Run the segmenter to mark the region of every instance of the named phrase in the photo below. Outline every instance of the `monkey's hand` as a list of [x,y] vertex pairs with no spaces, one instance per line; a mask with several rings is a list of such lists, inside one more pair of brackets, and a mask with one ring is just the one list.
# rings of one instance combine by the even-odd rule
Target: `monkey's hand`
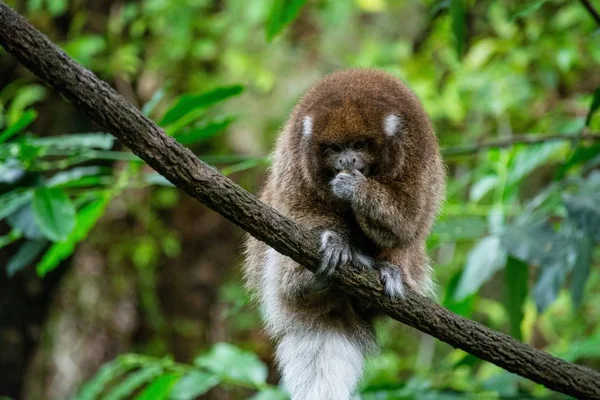
[[381,282],[384,287],[384,291],[389,297],[396,298],[402,298],[404,295],[405,280],[403,276],[401,269],[394,265],[387,262],[381,262],[376,265],[377,269],[379,269]]
[[338,173],[330,183],[334,195],[339,198],[350,202],[354,200],[361,186],[366,183],[366,178],[363,174],[356,170]]
[[322,276],[329,276],[339,267],[349,263],[359,267],[367,268],[373,266],[373,260],[354,249],[350,245],[347,240],[337,233],[329,230],[324,230],[321,235],[321,246],[320,250],[321,256],[321,263],[318,274]]

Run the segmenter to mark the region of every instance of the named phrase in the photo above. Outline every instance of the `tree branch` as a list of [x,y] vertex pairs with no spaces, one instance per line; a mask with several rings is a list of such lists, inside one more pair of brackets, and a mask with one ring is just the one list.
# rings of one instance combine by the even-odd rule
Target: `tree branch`
[[[48,39],[0,0],[0,44],[49,85],[61,93],[91,118],[105,127],[136,154],[175,185],[283,254],[290,257],[314,272],[319,262],[318,238],[297,225],[200,161],[190,150],[182,146],[101,80],[71,59]],[[371,304],[395,319],[512,372],[556,390],[579,398],[600,399],[600,374],[588,368],[566,362],[460,316],[411,291],[401,300],[391,300],[384,294],[376,272],[372,270],[364,271],[349,266],[333,276],[334,284],[364,302]]]
[[579,0],[586,9],[599,26],[600,26],[600,14],[593,6],[589,0]]
[[549,135],[527,134],[515,135],[506,139],[479,143],[467,145],[450,146],[442,149],[442,153],[445,158],[462,156],[476,153],[489,148],[504,148],[520,144],[530,145],[553,141],[568,141],[583,140],[600,141],[600,133],[585,133],[574,135],[559,134]]

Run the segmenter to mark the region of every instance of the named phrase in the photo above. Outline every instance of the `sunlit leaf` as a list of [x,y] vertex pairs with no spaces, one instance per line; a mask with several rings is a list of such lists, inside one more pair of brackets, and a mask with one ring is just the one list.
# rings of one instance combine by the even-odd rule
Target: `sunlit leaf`
[[126,364],[122,362],[122,358],[118,358],[103,365],[95,375],[81,387],[77,395],[74,400],[94,400],[98,399],[105,387],[109,386],[109,383],[125,373],[130,369],[135,368],[135,365]]
[[506,264],[506,251],[501,247],[500,238],[493,236],[487,236],[478,242],[475,246],[469,253],[466,264],[455,294],[455,299],[460,300],[473,293],[474,293],[500,269]]
[[35,189],[32,204],[33,211],[35,220],[42,233],[49,239],[56,242],[65,240],[74,229],[76,218],[76,211],[72,202],[62,189],[54,188],[40,187]]
[[220,383],[220,379],[216,375],[200,371],[192,371],[181,378],[173,388],[171,395],[171,400],[191,400],[195,399],[199,396],[206,393],[211,389]]
[[19,119],[4,130],[5,131],[0,132],[0,143],[5,142],[13,136],[19,133],[28,126],[36,119],[38,114],[35,110],[28,110],[23,113]]
[[160,126],[166,126],[178,120],[187,114],[198,109],[204,109],[229,98],[240,94],[243,90],[243,86],[237,85],[226,87],[220,87],[210,91],[198,94],[190,94],[182,95],[177,101],[165,114],[160,122]]
[[142,391],[139,395],[135,397],[135,400],[164,400],[168,399],[172,389],[176,382],[180,379],[180,375],[176,373],[169,373],[162,375],[156,379]]
[[53,17],[57,17],[62,15],[66,12],[68,3],[67,4],[67,0],[47,0],[48,8],[48,10]]
[[551,160],[559,160],[561,156],[560,151],[568,148],[568,144],[559,142],[551,142],[533,146],[529,146],[522,149],[516,154],[510,164],[508,174],[508,183],[513,185],[519,182],[537,168],[547,163]]
[[211,121],[200,126],[174,135],[175,139],[181,143],[187,145],[208,140],[225,130],[231,123],[235,121],[235,117],[228,117],[215,121]]
[[433,233],[440,236],[444,240],[459,240],[480,238],[486,234],[488,226],[487,222],[481,218],[470,216],[457,216],[438,220],[434,227]]
[[517,339],[522,341],[521,323],[524,317],[524,306],[528,291],[529,273],[527,264],[513,257],[509,257],[505,269],[505,300],[504,305],[507,311],[509,318],[511,335]]
[[47,92],[46,88],[40,85],[34,84],[35,85],[20,86],[11,101],[10,106],[7,111],[7,116],[8,124],[10,125],[16,122],[27,112],[26,109],[45,98]]
[[226,343],[218,343],[213,346],[209,352],[196,358],[194,362],[197,366],[205,368],[222,378],[237,382],[255,385],[259,385],[264,384],[268,373],[266,366],[254,353],[248,352]]
[[271,40],[276,36],[289,24],[297,18],[302,7],[303,7],[307,0],[273,0],[267,23],[266,32],[267,40]]
[[7,235],[1,236],[0,237],[0,249],[18,240],[22,237],[20,231],[17,229],[12,229]]
[[[96,177],[101,174],[110,173],[111,169],[95,166],[88,166],[86,167],[79,167],[57,173],[46,181],[46,186],[51,187],[57,186],[66,187],[83,186],[77,183],[81,181],[83,178]],[[98,183],[98,180],[88,181],[83,182],[86,183]]]
[[108,150],[112,148],[115,139],[112,135],[105,133],[86,133],[84,134],[74,134],[31,139],[31,144],[42,147],[52,147],[62,149],[89,149],[93,148],[97,149]]
[[119,383],[105,396],[103,396],[103,400],[117,400],[130,399],[132,394],[156,377],[162,374],[164,368],[159,364],[151,364],[129,374],[123,381]]
[[587,127],[589,126],[593,116],[600,107],[600,87],[599,87],[595,89],[590,107],[586,117],[585,126]]
[[92,64],[94,57],[104,50],[107,44],[105,38],[101,35],[83,35],[72,39],[63,46],[63,50],[70,56],[80,63],[89,68]]
[[44,249],[48,245],[48,240],[31,240],[26,242],[25,242],[11,258],[6,265],[6,271],[8,276],[11,277],[32,262]]
[[74,251],[76,244],[83,240],[102,215],[110,199],[110,196],[104,196],[83,207],[77,214],[77,221],[74,229],[64,242],[54,243],[45,253],[42,259],[38,264],[36,268],[38,274],[42,276],[57,267],[59,263],[70,255]]

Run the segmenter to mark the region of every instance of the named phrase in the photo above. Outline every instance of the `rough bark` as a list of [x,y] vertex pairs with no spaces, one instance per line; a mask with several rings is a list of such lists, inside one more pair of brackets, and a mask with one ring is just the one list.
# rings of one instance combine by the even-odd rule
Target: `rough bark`
[[[318,263],[318,238],[300,228],[293,222],[262,203],[249,193],[198,160],[192,152],[164,134],[161,129],[92,73],[72,60],[46,37],[5,4],[0,1],[0,42],[5,49],[52,87],[60,92],[91,118],[102,125],[152,167],[181,189],[235,223],[255,237],[265,242],[278,251],[314,271]],[[542,384],[551,389],[580,398],[600,399],[600,373],[584,367],[564,361],[519,342],[507,335],[497,332],[455,314],[410,290],[403,300],[391,300],[384,295],[376,272],[371,270],[357,270],[348,265],[334,275],[333,280],[340,288],[364,302],[369,302],[393,318],[507,370]]]

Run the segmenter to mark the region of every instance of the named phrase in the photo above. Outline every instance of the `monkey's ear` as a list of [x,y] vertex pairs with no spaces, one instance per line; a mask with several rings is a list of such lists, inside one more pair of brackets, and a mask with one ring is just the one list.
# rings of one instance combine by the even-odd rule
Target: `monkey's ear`
[[302,125],[302,136],[308,138],[312,136],[313,124],[313,120],[311,116],[306,116],[303,118]]
[[384,119],[384,132],[389,136],[395,136],[399,132],[402,127],[403,122],[401,117],[395,114],[388,114]]

